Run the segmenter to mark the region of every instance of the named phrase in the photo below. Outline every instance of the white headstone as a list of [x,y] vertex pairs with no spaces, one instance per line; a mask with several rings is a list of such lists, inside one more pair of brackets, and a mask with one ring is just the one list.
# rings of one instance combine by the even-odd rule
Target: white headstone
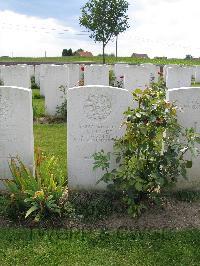
[[9,168],[8,162],[10,161],[10,156],[13,157],[19,156],[19,157],[23,162],[26,166],[33,170],[34,160],[34,151],[33,128],[33,122],[32,99],[32,93],[30,89],[19,88],[17,87],[0,86],[0,177],[6,179],[11,178],[11,174]]
[[130,66],[129,65],[124,63],[118,63],[114,65],[114,69],[115,77],[118,79],[123,76],[124,76],[126,67]]
[[3,68],[2,69],[1,73],[3,81],[5,86],[14,86],[26,88],[30,88],[30,76],[29,69],[27,65],[13,65],[11,66],[7,66]]
[[63,94],[61,86],[63,86],[67,91],[68,81],[68,69],[66,65],[49,65],[46,69],[45,77],[44,77],[45,97],[45,101],[46,113],[49,115],[56,115],[58,105],[59,106],[61,106],[64,101],[64,94]]
[[0,80],[1,84],[3,81],[3,77],[2,70],[5,66],[6,65],[0,65]]
[[148,68],[147,68],[143,66],[133,65],[131,65],[125,68],[124,81],[124,89],[126,89],[131,92],[138,88],[143,89],[144,89],[150,85],[150,80],[151,74]]
[[103,85],[108,86],[109,84],[109,69],[107,66],[101,65],[89,65],[91,66],[86,66],[84,72],[84,85]]
[[[200,87],[188,87],[186,88],[177,88],[168,90],[167,95],[167,99],[171,102],[175,102],[175,103],[179,108],[178,113],[177,111],[178,122],[185,128],[191,128],[191,127],[195,128],[197,133],[200,133]],[[185,180],[181,179],[177,186],[178,188],[183,189],[181,188],[192,189],[199,189],[200,183],[200,156],[196,157],[198,158],[193,158],[192,161],[193,161],[193,165],[191,169],[188,169],[188,177],[189,177],[188,181],[183,181]],[[187,158],[189,161],[191,158],[189,155]],[[199,149],[199,144],[198,147]]]
[[39,78],[40,84],[40,95],[45,96],[45,86],[44,82],[46,74],[46,70],[49,65],[47,64],[41,64],[39,68],[40,70],[40,74]]
[[[113,139],[122,135],[125,129],[120,127],[123,119],[123,113],[131,103],[131,98],[130,93],[126,90],[118,88],[106,86],[83,86],[69,89],[68,92],[67,116],[68,126],[67,140],[68,144],[68,181],[70,189],[88,189],[97,190],[106,188],[106,184],[102,182],[97,185],[96,183],[102,175],[102,171],[98,170],[93,170],[93,160],[92,155],[96,152],[103,150],[106,152],[113,152]],[[111,168],[115,165],[112,163]]]
[[194,73],[195,81],[196,83],[200,83],[200,66],[196,66],[195,69],[195,75]]
[[170,64],[168,65],[164,65],[163,70],[163,77],[166,82],[167,69],[170,67],[179,68],[179,65],[174,64]]
[[35,76],[35,72],[34,67],[33,65],[28,65],[29,72],[30,76],[30,78],[34,76]]
[[196,66],[191,66],[192,76],[192,77],[195,81],[195,76]]
[[35,82],[39,87],[40,85],[40,65],[35,65]]
[[157,83],[159,79],[159,77],[160,67],[156,65],[149,63],[144,63],[146,64],[142,64],[141,66],[146,67],[148,70],[149,68],[150,75],[149,73],[150,77],[150,83],[155,82]]
[[166,86],[168,89],[184,87],[188,87],[191,86],[191,73],[190,69],[189,72],[187,67],[168,67],[167,69],[166,82]]
[[70,88],[80,85],[77,83],[79,83],[80,75],[80,66],[77,64],[66,64],[68,65],[64,65],[67,66],[68,70],[68,83],[67,87]]

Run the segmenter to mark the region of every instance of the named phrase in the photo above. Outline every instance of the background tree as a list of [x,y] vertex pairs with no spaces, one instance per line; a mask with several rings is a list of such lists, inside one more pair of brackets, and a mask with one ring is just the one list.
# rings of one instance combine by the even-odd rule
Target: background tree
[[192,60],[193,58],[193,56],[188,54],[189,55],[186,55],[185,59],[188,60]]
[[62,54],[62,56],[72,56],[73,54],[71,47],[68,51],[68,49],[63,49]]
[[68,54],[68,50],[67,49],[63,49],[62,54],[62,56],[67,56]]
[[91,31],[90,37],[96,42],[102,42],[103,54],[103,63],[105,63],[105,47],[110,40],[114,37],[119,35],[119,33],[123,32],[129,27],[128,22],[128,17],[126,13],[128,9],[128,2],[124,0],[89,0],[85,5],[85,6],[81,8],[81,16],[79,20],[80,25],[85,27],[90,33]]
[[68,56],[73,56],[73,53],[71,47],[68,51]]
[[78,56],[78,52],[82,52],[85,51],[81,48],[78,49],[72,54],[76,56],[77,54]]

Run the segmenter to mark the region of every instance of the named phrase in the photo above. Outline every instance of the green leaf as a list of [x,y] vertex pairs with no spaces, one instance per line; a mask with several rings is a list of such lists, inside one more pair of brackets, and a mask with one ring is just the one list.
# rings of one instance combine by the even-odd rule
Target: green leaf
[[35,205],[30,208],[29,209],[26,213],[25,218],[27,218],[30,214],[38,209],[38,206]]
[[138,88],[134,90],[134,93],[137,94],[142,94],[144,92],[140,89]]
[[34,201],[33,200],[32,198],[28,198],[24,199],[24,201],[25,203],[30,202]]
[[138,191],[142,191],[143,187],[141,183],[137,182],[135,184],[135,189]]
[[134,114],[137,116],[135,117],[141,118],[141,114],[139,113]]
[[116,163],[119,163],[121,159],[121,156],[118,156],[116,159]]
[[184,176],[182,177],[186,179],[187,177],[187,173],[185,167],[184,169],[184,165],[181,169],[181,175]]
[[195,140],[199,145],[200,143],[200,137],[196,137]]
[[187,161],[186,164],[186,168],[192,168],[192,161]]

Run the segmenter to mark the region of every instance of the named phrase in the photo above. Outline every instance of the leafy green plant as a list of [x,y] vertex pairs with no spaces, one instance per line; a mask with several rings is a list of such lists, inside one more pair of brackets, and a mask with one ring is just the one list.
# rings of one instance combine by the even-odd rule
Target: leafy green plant
[[67,88],[64,86],[62,84],[59,88],[62,93],[62,103],[61,105],[56,107],[56,116],[61,117],[61,118],[66,119],[67,115]]
[[24,201],[26,203],[30,203],[31,205],[31,206],[26,213],[25,218],[26,218],[31,214],[34,212],[38,213],[35,216],[35,221],[39,221],[41,219],[41,215],[43,215],[43,213],[57,213],[60,215],[61,213],[60,208],[56,202],[54,198],[53,200],[53,195],[48,195],[50,196],[45,195],[44,191],[43,190],[35,192],[33,191],[26,191],[26,192],[28,196]]
[[35,81],[35,76],[31,76],[31,87],[32,91],[34,89],[40,89],[40,88],[36,82]]
[[122,76],[117,78],[115,75],[113,70],[109,71],[109,82],[110,86],[121,88],[123,88],[124,81],[124,77]]
[[38,148],[36,151],[35,165],[35,169],[34,174],[27,168],[19,158],[12,158],[10,162],[10,168],[13,178],[12,180],[8,180],[4,181],[4,182],[10,193],[10,206],[14,208],[18,211],[19,216],[25,212],[25,218],[31,215],[37,221],[52,214],[57,214],[61,215],[64,205],[68,199],[68,193],[66,194],[67,189],[66,184],[66,178],[61,171],[58,166],[58,160],[53,156],[48,158],[43,155]]
[[176,199],[180,201],[189,202],[195,202],[200,200],[200,192],[198,191],[193,191],[183,190],[181,191],[177,191],[171,194],[170,196],[175,198]]
[[77,217],[81,218],[83,221],[88,222],[93,222],[99,219],[102,219],[111,214],[115,212],[119,213],[120,212],[124,211],[124,207],[119,200],[119,193],[115,194],[115,193],[106,192],[92,191],[79,191],[81,192],[76,192],[70,193],[70,201],[73,205],[75,209],[76,218]]
[[177,108],[174,103],[172,104],[166,101],[166,92],[163,84],[152,84],[152,87],[144,90],[136,89],[133,93],[133,99],[137,106],[135,109],[129,108],[125,113],[125,119],[122,125],[127,128],[124,136],[115,140],[113,156],[116,158],[117,168],[110,170],[110,153],[105,154],[103,150],[93,155],[95,161],[94,168],[100,168],[105,172],[100,180],[102,180],[109,184],[109,187],[117,191],[123,191],[123,198],[127,204],[129,213],[135,215],[140,214],[143,208],[147,207],[147,201],[156,199],[163,189],[176,183],[180,175],[187,179],[187,175],[186,169],[192,167],[192,161],[185,158],[186,153],[190,153],[191,157],[196,155],[197,151],[194,144],[200,140],[199,136],[195,133],[193,128],[186,129],[177,123]]

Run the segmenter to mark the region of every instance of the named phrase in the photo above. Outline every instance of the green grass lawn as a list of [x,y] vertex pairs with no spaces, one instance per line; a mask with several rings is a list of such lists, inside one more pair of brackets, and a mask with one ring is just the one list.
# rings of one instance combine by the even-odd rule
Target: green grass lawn
[[33,114],[35,118],[44,117],[45,115],[45,108],[44,99],[42,98],[40,99],[33,99]]
[[0,263],[2,266],[7,265],[75,265],[79,266],[84,265],[100,265],[104,266],[109,265],[121,265],[156,266],[174,266],[178,265],[183,266],[190,266],[199,265],[200,257],[200,231],[196,230],[175,232],[145,232],[141,233],[133,232],[96,232],[75,232],[60,230],[50,231],[19,229],[0,229]]
[[[44,62],[42,63],[49,62],[84,62],[91,62],[102,63],[102,57],[95,56],[91,57],[90,57],[69,56],[67,57],[22,57],[6,58],[0,57],[0,62],[37,62],[39,63]],[[118,62],[124,62],[136,64],[145,63],[152,63],[161,65],[170,64],[193,65],[198,65],[200,64],[200,60],[195,60],[175,59],[145,59],[141,58],[123,57],[118,57],[117,59],[114,57],[106,57],[106,63],[108,63],[112,64]]]
[[33,107],[33,112],[34,118],[38,117],[37,118],[45,116],[45,99],[41,97],[40,99],[40,93],[39,89],[33,89],[32,91],[33,103],[32,101]]
[[195,87],[200,87],[200,83],[193,83],[192,86]]
[[34,129],[35,147],[39,147],[48,155],[55,155],[59,160],[59,165],[66,175],[67,167],[67,163],[66,159],[67,155],[67,146],[66,141],[67,143],[66,128],[66,124],[62,123],[60,124],[36,124],[34,125]]

